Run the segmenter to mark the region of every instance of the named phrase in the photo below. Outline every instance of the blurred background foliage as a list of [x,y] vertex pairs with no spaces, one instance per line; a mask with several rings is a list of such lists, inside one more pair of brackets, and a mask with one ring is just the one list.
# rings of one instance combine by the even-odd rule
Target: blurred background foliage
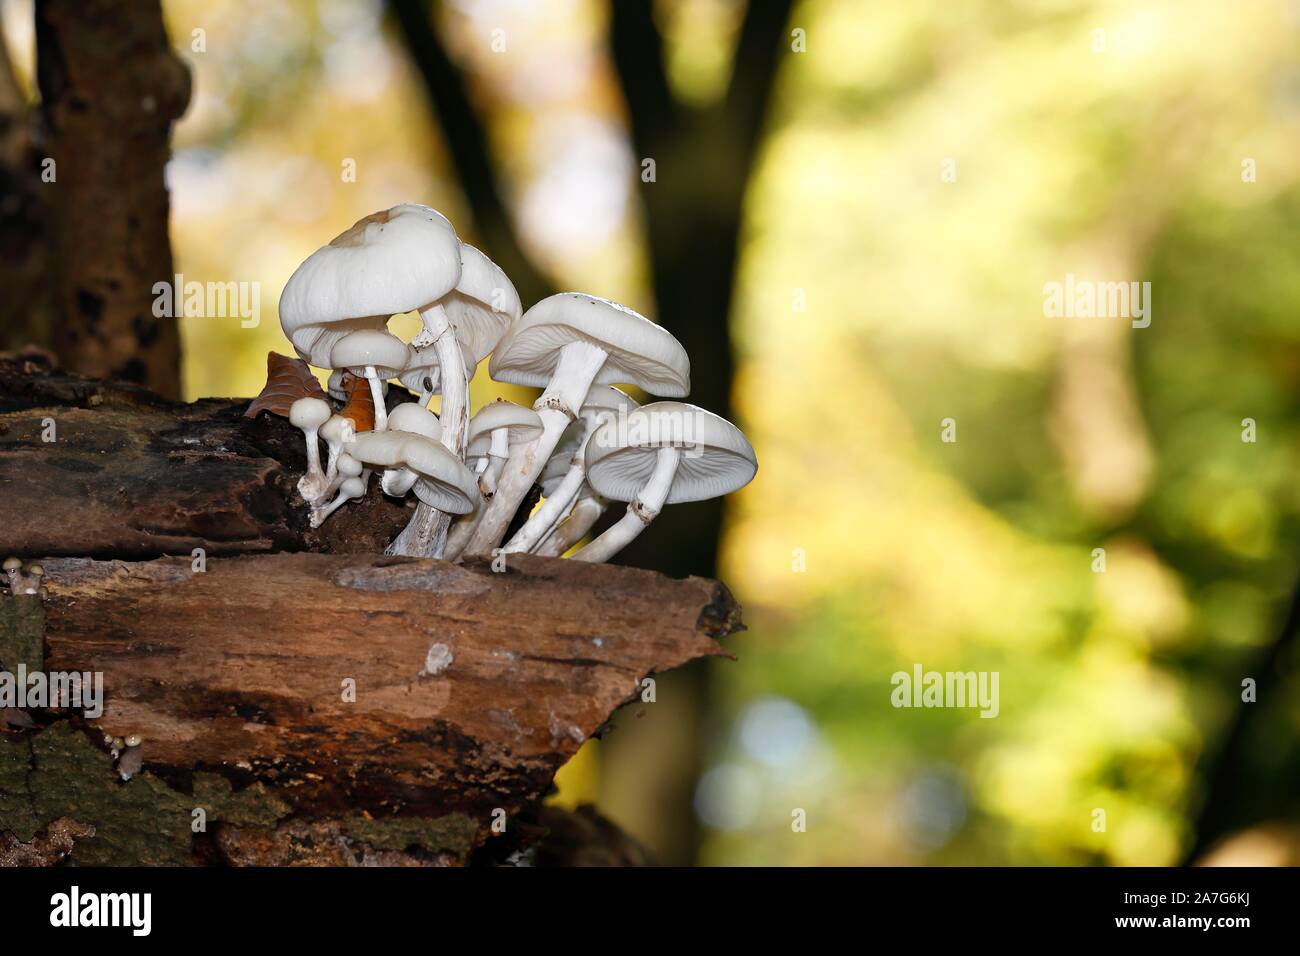
[[[730,501],[720,572],[742,601],[750,629],[714,669],[694,810],[703,829],[697,859],[712,864],[1172,864],[1206,850],[1234,863],[1295,861],[1300,800],[1300,697],[1294,641],[1278,640],[1300,555],[1300,328],[1294,309],[1300,293],[1300,57],[1300,2],[1202,0],[802,0],[785,31],[804,30],[806,49],[783,57],[745,216],[733,314],[736,416],[760,453],[758,480]],[[282,283],[311,251],[366,213],[411,199],[443,209],[470,242],[481,242],[402,41],[378,0],[164,0],[171,39],[194,70],[195,92],[169,167],[176,262],[187,279],[260,281],[263,321],[183,320],[188,396],[256,393],[268,348],[288,352],[273,310]],[[655,315],[643,238],[642,182],[606,40],[608,7],[598,0],[456,0],[438,12],[436,28],[470,83],[526,254],[559,286],[603,294]],[[667,0],[655,6],[672,90],[683,103],[709,104],[726,88],[743,1]],[[559,803],[592,801],[656,849],[684,822],[646,798],[668,752],[646,745],[613,762],[594,741],[561,773]],[[1000,672],[1000,714],[892,708],[890,676],[920,663],[928,670]],[[1066,277],[1153,283],[1152,323],[1044,317],[1043,285]],[[4,22],[19,68],[30,78],[30,2],[4,0]],[[473,382],[475,403],[527,393],[489,381],[484,368]],[[667,693],[616,733],[671,720]],[[1241,704],[1241,681],[1260,681],[1260,702]],[[792,832],[793,809],[807,811],[807,832]],[[941,442],[941,421],[952,418],[958,441]],[[1256,421],[1258,441],[1242,441],[1244,418]]]

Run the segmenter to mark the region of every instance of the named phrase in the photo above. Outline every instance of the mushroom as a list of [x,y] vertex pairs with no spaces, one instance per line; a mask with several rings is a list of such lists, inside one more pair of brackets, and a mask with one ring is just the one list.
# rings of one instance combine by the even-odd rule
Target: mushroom
[[[349,392],[349,379],[353,376],[345,369],[333,369],[327,379],[326,392],[334,400],[341,403],[347,403],[350,397]],[[382,385],[383,395],[387,395],[389,388],[388,382],[384,381]],[[328,362],[328,352],[326,352],[324,361]]]
[[43,567],[39,564],[32,564],[27,567],[27,590],[23,593],[37,595],[41,593],[42,579],[45,573]]
[[476,473],[481,497],[473,511],[459,522],[449,535],[444,555],[449,561],[459,557],[486,511],[485,505],[494,497],[499,476],[513,449],[534,442],[542,434],[542,422],[535,411],[502,399],[498,399],[480,409],[470,422],[466,457],[476,459]]
[[[626,415],[638,407],[638,403],[625,393],[607,385],[593,385],[579,413],[581,426],[578,431],[576,446],[567,460],[561,458],[562,476],[557,482],[553,478],[548,488],[545,480],[546,470],[542,471],[544,502],[530,517],[504,548],[507,553],[536,551],[537,547],[565,515],[574,502],[585,481],[585,450],[591,434],[606,420]],[[554,455],[547,468],[557,459]]]
[[20,559],[16,557],[10,557],[5,559],[2,566],[6,576],[11,594],[15,595],[20,593],[18,586],[22,579],[22,563]]
[[368,379],[375,406],[375,430],[383,430],[386,426],[387,415],[382,386],[383,381],[396,376],[405,368],[411,356],[409,347],[399,338],[386,330],[360,329],[341,337],[335,343],[330,352],[330,365],[335,368],[344,368],[353,374]]
[[310,256],[294,271],[279,300],[281,326],[300,357],[317,367],[330,367],[330,353],[340,338],[359,329],[385,330],[389,317],[423,307],[452,291],[460,278],[460,243],[449,221],[434,209],[417,204],[403,204],[366,216]]
[[325,495],[332,493],[340,480],[337,469],[339,458],[346,444],[352,441],[355,436],[355,424],[352,419],[339,415],[332,415],[319,429],[319,436],[326,441],[328,452],[325,474]]
[[139,773],[143,766],[142,737],[138,734],[130,734],[121,742],[125,745],[121,749],[117,767],[122,780],[129,781],[135,774]]
[[610,419],[588,441],[586,456],[587,478],[594,490],[611,499],[630,502],[625,516],[573,555],[575,560],[602,562],[616,554],[650,524],[665,504],[702,500],[727,494],[747,484],[756,473],[757,463],[753,447],[737,427],[713,413],[685,403],[655,402],[629,413],[622,421]]
[[18,557],[10,557],[5,560],[2,566],[8,581],[9,590],[11,595],[39,595],[41,591],[41,579],[44,574],[43,568],[38,564],[27,565],[25,574],[22,562]]
[[561,556],[571,548],[580,543],[608,507],[609,500],[592,490],[590,485],[584,484],[578,494],[577,499],[567,517],[557,525],[535,550],[534,553],[545,556]]
[[568,424],[575,419],[592,384],[635,384],[654,394],[680,398],[689,392],[689,358],[680,343],[666,330],[624,306],[582,293],[559,293],[537,303],[513,325],[493,354],[489,369],[494,380],[546,388],[533,407],[542,419],[544,432],[534,445],[525,447],[511,457],[502,474],[497,491],[466,551],[471,554],[486,554],[496,546],[519,505],[542,470]]
[[349,373],[342,369],[333,369],[328,377],[326,391],[330,397],[339,402],[346,402],[348,397],[346,377]]
[[449,514],[462,514],[471,511],[479,497],[475,477],[465,465],[439,442],[418,434],[396,431],[359,433],[348,449],[349,455],[366,464],[387,469],[409,468],[417,477],[412,488],[417,498],[431,510]]
[[363,470],[359,475],[346,477],[339,483],[337,496],[328,504],[320,508],[312,510],[310,521],[311,527],[318,528],[332,513],[349,500],[360,498],[365,496],[368,473]]
[[[409,402],[396,406],[388,417],[387,430],[418,434],[436,441],[440,439],[441,429],[438,417],[421,405]],[[393,469],[385,469],[381,479],[381,486],[385,494],[395,497],[403,497],[415,483],[417,475],[407,467]]]
[[[521,312],[518,294],[503,271],[476,248],[462,243],[460,276],[454,290],[420,310],[424,328],[410,343],[418,351],[432,347],[438,358],[440,383],[442,398],[439,418],[442,424],[442,442],[454,455],[462,456],[467,438],[469,399],[468,383],[479,362],[492,351]],[[429,555],[444,542],[450,518],[431,515],[427,506],[420,504],[408,525],[389,548],[390,553]],[[422,381],[421,395],[426,391]]]
[[419,394],[418,403],[421,407],[427,407],[433,395],[440,392],[440,365],[436,351],[432,349],[412,349],[412,354],[405,369],[398,375],[399,381],[409,390]]
[[320,429],[331,419],[332,411],[328,403],[322,399],[311,397],[303,397],[294,401],[290,408],[289,419],[292,425],[303,432],[306,440],[307,472],[299,481],[297,487],[304,500],[310,503],[318,501],[329,493],[329,480],[321,467],[318,438]]

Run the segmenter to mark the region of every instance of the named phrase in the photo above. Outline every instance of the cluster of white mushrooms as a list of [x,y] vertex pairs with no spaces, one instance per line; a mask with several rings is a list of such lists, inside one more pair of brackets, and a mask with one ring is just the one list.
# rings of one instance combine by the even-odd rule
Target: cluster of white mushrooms
[[10,556],[3,561],[4,578],[11,595],[35,595],[41,593],[44,570],[42,566],[34,563],[25,566],[20,558]]
[[[689,357],[672,334],[628,308],[594,296],[570,292],[550,296],[523,312],[517,292],[503,271],[478,250],[460,241],[450,222],[433,208],[405,203],[366,217],[309,257],[292,275],[279,302],[281,325],[300,358],[313,366],[332,370],[329,393],[339,399],[343,372],[368,380],[375,407],[374,431],[360,432],[321,398],[300,398],[290,409],[290,420],[306,435],[308,470],[298,485],[316,527],[348,500],[364,496],[370,474],[379,469],[384,494],[418,499],[411,521],[389,547],[389,553],[451,559],[503,551],[561,555],[584,539],[611,500],[628,502],[627,514],[573,555],[576,559],[596,562],[608,560],[649,525],[665,504],[722,496],[749,483],[757,469],[753,448],[737,427],[708,411],[679,402],[661,401],[642,406],[612,385],[634,385],[651,394],[675,398],[689,393]],[[531,409],[498,399],[469,416],[469,380],[487,355],[492,380],[544,389]],[[534,484],[540,483],[544,499],[509,541],[501,540]],[[390,318],[416,311],[423,327],[408,344],[388,330]],[[420,398],[385,412],[386,381],[395,378]],[[425,407],[438,392],[442,397],[438,416]]]

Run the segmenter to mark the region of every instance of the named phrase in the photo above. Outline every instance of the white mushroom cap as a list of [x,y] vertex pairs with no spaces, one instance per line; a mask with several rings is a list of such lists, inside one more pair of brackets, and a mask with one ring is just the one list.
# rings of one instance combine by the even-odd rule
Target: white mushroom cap
[[467,244],[461,243],[461,274],[457,286],[446,298],[443,303],[465,358],[467,369],[472,373],[478,363],[495,349],[513,322],[521,317],[522,307],[517,291],[504,272],[481,251]]
[[[417,393],[429,392],[435,395],[441,391],[441,369],[436,350],[432,347],[422,349],[411,349],[411,354],[406,367],[398,376],[400,383],[408,389]],[[476,367],[467,364],[467,374],[472,378]],[[430,387],[425,388],[427,379]]]
[[350,438],[355,432],[355,425],[351,419],[334,414],[320,427],[319,436],[329,444],[341,444]]
[[421,308],[451,292],[460,279],[460,243],[450,222],[434,209],[418,204],[403,204],[367,216],[308,257],[293,274],[280,297],[279,312],[284,332],[297,345],[293,332],[303,326],[327,324],[362,317],[389,316]]
[[438,418],[433,412],[415,403],[407,402],[398,405],[388,413],[387,427],[388,431],[400,431],[418,434],[438,441],[441,436],[441,426]]
[[370,465],[386,468],[409,468],[419,476],[414,488],[417,497],[428,506],[450,514],[463,514],[472,511],[480,499],[476,477],[460,460],[440,443],[420,435],[398,431],[362,432],[348,448],[349,454]]
[[378,378],[383,379],[394,377],[405,368],[410,356],[410,348],[406,343],[388,331],[363,329],[351,332],[338,340],[330,351],[330,367],[347,369],[357,376],[364,376],[367,367],[373,367]]
[[690,361],[683,347],[669,332],[632,310],[608,300],[581,293],[555,294],[535,304],[512,326],[493,354],[489,369],[494,380],[543,388],[549,384],[564,346],[576,341],[586,341],[608,352],[608,357],[593,381],[597,384],[635,384],[654,394],[677,397],[689,394]]
[[471,443],[483,435],[489,438],[493,431],[503,428],[508,429],[508,440],[511,445],[534,440],[542,434],[542,421],[535,411],[502,399],[497,399],[481,408],[470,420],[468,430],[468,438]]
[[[335,344],[344,337],[357,330],[387,330],[387,316],[369,316],[346,320],[327,325],[307,325],[288,333],[297,355],[310,365],[322,368],[330,368],[330,354]],[[345,394],[341,400],[347,400]]]
[[658,448],[671,446],[683,449],[665,504],[709,499],[727,494],[747,484],[757,472],[757,459],[750,443],[736,426],[712,413],[692,405],[675,402],[655,402],[627,414],[625,430],[617,420],[609,420],[593,434],[586,451],[587,481],[598,494],[620,501],[633,501],[655,469]]
[[332,410],[327,402],[322,399],[311,397],[303,397],[294,401],[290,408],[289,419],[292,425],[300,430],[307,431],[318,429],[326,423],[332,416]]
[[582,407],[583,413],[589,410],[614,412],[625,411],[629,412],[634,409],[640,407],[638,402],[624,392],[611,386],[597,384],[590,388]]
[[344,452],[340,456],[336,467],[339,473],[347,477],[357,477],[361,475],[364,469],[361,461],[352,455]]

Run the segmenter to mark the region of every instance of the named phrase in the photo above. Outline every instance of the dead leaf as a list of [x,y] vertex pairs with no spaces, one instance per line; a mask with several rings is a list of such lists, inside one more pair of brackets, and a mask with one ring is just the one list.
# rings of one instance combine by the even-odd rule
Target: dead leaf
[[292,404],[302,397],[312,397],[327,401],[327,397],[306,362],[269,351],[267,361],[267,383],[245,413],[245,417],[255,417],[263,410],[287,419]]
[[338,414],[353,421],[357,432],[372,431],[375,426],[375,406],[368,380],[345,373],[342,384],[349,396],[347,403]]

